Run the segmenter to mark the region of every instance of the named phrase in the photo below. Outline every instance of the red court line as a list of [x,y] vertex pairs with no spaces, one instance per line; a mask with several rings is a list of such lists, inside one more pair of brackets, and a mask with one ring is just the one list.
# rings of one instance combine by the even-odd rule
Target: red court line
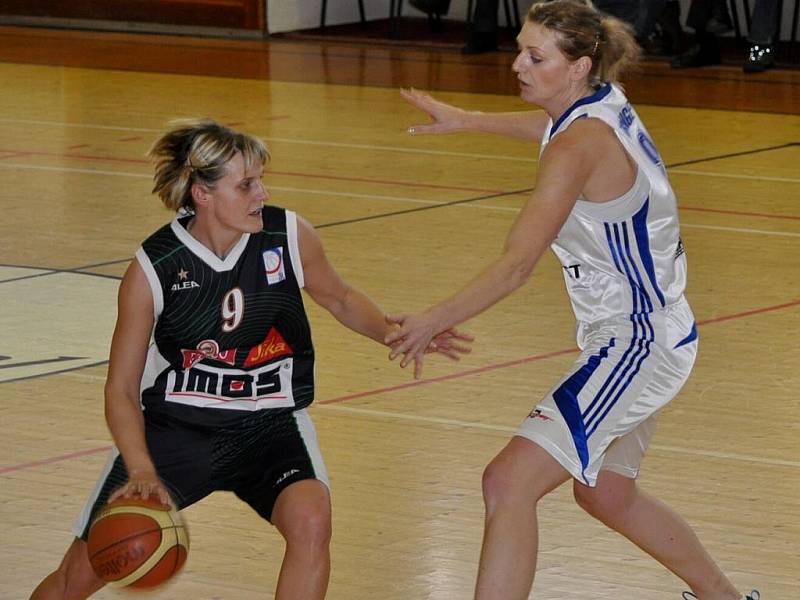
[[[285,171],[269,170],[267,174],[310,179],[318,179],[366,183],[370,184],[389,185],[400,187],[421,188],[471,192],[483,194],[491,194],[526,195],[530,192],[512,192],[503,190],[458,186],[450,186],[437,184],[343,176]],[[105,156],[40,152],[29,152],[0,149],[0,159],[9,158],[15,156],[50,156],[64,159],[91,160],[138,164],[149,164],[149,160],[134,158],[122,158]],[[679,206],[679,210],[684,211],[704,212],[716,214],[757,217],[771,219],[800,220],[800,215],[781,214],[777,213],[772,214],[688,206]],[[8,152],[8,156],[2,155]]]
[[747,311],[730,315],[706,319],[698,322],[699,326],[732,320],[763,313],[776,311],[800,305],[800,299],[781,304]]
[[8,467],[0,468],[0,474],[27,469],[63,461],[75,458],[79,458],[100,453],[109,451],[113,446],[105,446],[96,448],[70,453],[27,463],[24,463]]
[[[339,403],[354,399],[393,392],[413,387],[441,382],[528,363],[576,352],[577,348],[573,347],[495,364],[437,377],[415,381],[409,383],[375,389],[321,401],[316,402],[323,405]],[[0,468],[0,475],[10,472],[18,471],[108,451],[112,446],[101,447],[62,455],[36,461]],[[781,310],[793,307],[800,306],[800,298],[786,303],[754,309],[733,314],[698,321],[698,326],[713,324]]]
[[20,151],[0,150],[0,160],[5,159],[12,158],[29,155],[31,153]]
[[578,349],[575,347],[569,348],[514,360],[495,364],[428,379],[418,380],[409,383],[372,390],[317,402],[322,405],[338,403],[349,400],[384,393],[389,393],[400,390],[427,384],[461,378],[481,373],[514,366],[526,363],[533,362],[566,354],[575,353]]

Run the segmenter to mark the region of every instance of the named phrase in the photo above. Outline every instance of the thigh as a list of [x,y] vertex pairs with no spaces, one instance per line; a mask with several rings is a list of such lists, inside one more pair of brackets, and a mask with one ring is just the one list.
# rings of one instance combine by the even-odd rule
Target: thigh
[[306,480],[317,480],[324,488],[329,488],[327,472],[322,458],[313,424],[306,410],[264,416],[269,420],[263,422],[258,428],[249,432],[245,441],[238,435],[236,474],[230,483],[230,489],[267,521],[272,521],[273,510],[280,495],[294,483]]
[[638,476],[642,459],[650,443],[657,426],[657,413],[644,421],[631,431],[613,441],[608,447],[600,471],[611,471],[627,478],[634,479]]
[[538,444],[518,435],[513,437],[503,449],[491,462],[486,471],[485,479],[495,480],[494,485],[500,485],[505,488],[515,488],[526,497],[541,498],[559,486],[570,478],[570,473],[554,458],[550,452]]
[[[159,477],[167,488],[177,508],[182,509],[205,497],[214,489],[210,458],[213,439],[208,432],[184,427],[177,423],[160,420],[147,420],[145,428],[148,449]],[[86,541],[90,525],[95,515],[106,503],[111,494],[128,481],[128,473],[122,457],[117,449],[113,448],[96,485],[86,502],[72,530],[77,537]]]

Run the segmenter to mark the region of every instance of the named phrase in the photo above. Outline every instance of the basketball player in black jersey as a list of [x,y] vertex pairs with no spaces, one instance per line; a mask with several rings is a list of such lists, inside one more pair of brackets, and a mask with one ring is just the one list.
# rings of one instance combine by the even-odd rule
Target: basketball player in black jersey
[[[155,496],[182,509],[216,490],[230,490],[276,527],[287,542],[275,597],[279,600],[310,600],[324,597],[329,579],[331,514],[327,475],[306,408],[314,398],[314,349],[300,291],[304,287],[309,296],[349,328],[381,343],[394,327],[375,303],[342,280],[327,259],[319,236],[308,222],[290,211],[263,205],[269,197],[261,181],[268,154],[263,142],[210,121],[184,122],[161,137],[150,152],[155,162],[154,191],[178,216],[143,242],[121,283],[105,393],[105,412],[116,447],[73,529],[76,537],[58,568],[33,591],[32,600],[86,598],[104,585],[91,570],[85,542],[93,514],[109,500],[121,496]],[[451,329],[433,339],[429,349],[455,359],[468,350],[469,337]]]

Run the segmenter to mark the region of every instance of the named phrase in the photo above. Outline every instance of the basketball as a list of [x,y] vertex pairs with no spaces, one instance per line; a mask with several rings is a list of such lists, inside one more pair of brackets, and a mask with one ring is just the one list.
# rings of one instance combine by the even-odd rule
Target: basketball
[[91,564],[97,576],[107,583],[119,587],[147,588],[159,585],[168,580],[180,570],[187,557],[189,546],[188,532],[178,512],[173,507],[162,505],[157,498],[126,498],[122,497],[108,504],[98,513],[90,528],[88,540],[88,551]]

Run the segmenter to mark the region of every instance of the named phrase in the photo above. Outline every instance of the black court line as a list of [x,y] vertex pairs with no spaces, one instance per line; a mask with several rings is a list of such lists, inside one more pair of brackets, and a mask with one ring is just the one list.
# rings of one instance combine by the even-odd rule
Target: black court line
[[[486,200],[494,199],[531,192],[534,187],[485,195],[409,209],[326,223],[315,226],[316,229],[321,229],[397,216]],[[132,258],[125,258],[86,265],[72,269],[49,269],[44,273],[0,281],[4,283],[59,273],[73,273],[122,280],[119,276],[107,275],[88,272],[83,272],[84,269],[115,264],[132,260]],[[668,169],[686,165],[754,154],[792,147],[800,146],[800,142],[792,142],[786,144],[721,155],[702,158],[666,165]],[[106,360],[91,364],[35,375],[0,381],[0,384],[9,382],[42,377],[100,365],[109,362]],[[21,267],[18,265],[0,264],[0,266],[15,267]]]
[[21,276],[4,280],[0,280],[0,284],[2,284],[35,278],[57,274],[66,273],[77,274],[109,279],[120,280],[121,276],[89,272],[82,272],[82,270],[94,267],[130,261],[132,258],[123,259],[79,267],[74,268],[60,269],[48,267],[36,267],[24,265],[0,264],[0,267],[21,268],[43,270],[43,272],[34,274]]
[[[84,359],[88,357],[59,356],[55,358],[29,361],[8,364],[6,363],[0,364],[0,369],[11,368],[34,365],[45,364],[56,362],[61,362]],[[1,359],[6,360],[11,358],[11,357],[2,356]]]
[[85,369],[106,364],[110,361],[107,360],[97,362],[79,366],[39,374],[19,377],[0,381],[0,385],[13,382],[38,378]]
[[413,213],[474,202],[482,200],[494,199],[512,195],[532,192],[534,187],[517,190],[497,193],[442,203],[433,204],[426,206],[378,214],[346,220],[322,224],[314,227],[319,229],[360,222]]
[[[510,191],[496,193],[408,209],[377,214],[345,220],[326,223],[314,226],[317,229],[321,229],[397,216],[476,202],[532,192],[535,188],[531,187]],[[69,269],[59,269],[47,268],[46,272],[4,280],[0,281],[0,284],[15,281],[59,273],[73,273],[112,279],[121,280],[121,276],[84,272],[87,269],[132,261],[132,258],[118,259],[85,265]],[[713,161],[750,155],[793,147],[800,147],[800,142],[790,142],[785,144],[760,148],[732,153],[699,158],[665,165],[667,169]],[[20,268],[41,269],[45,268],[21,265],[0,264],[0,266]]]
[[790,142],[785,144],[732,153],[680,162],[667,165],[667,168],[674,168],[694,164],[744,156],[788,148],[791,147],[800,147],[800,142]]

